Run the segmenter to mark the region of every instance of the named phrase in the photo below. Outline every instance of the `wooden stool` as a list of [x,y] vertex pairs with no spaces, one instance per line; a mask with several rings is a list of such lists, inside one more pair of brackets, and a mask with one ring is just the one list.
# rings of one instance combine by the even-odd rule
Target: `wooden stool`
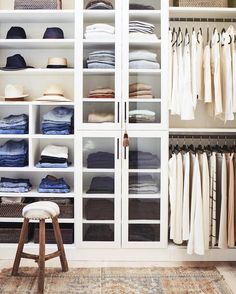
[[[63,273],[64,272],[68,271],[68,265],[64,249],[64,247],[60,229],[58,221],[58,216],[60,213],[59,207],[56,203],[47,201],[40,201],[28,205],[24,208],[22,214],[24,218],[23,226],[22,227],[18,246],[14,263],[12,271],[13,276],[17,275],[21,259],[22,258],[33,259],[37,262],[39,267],[38,284],[38,293],[44,293],[44,287],[45,265],[45,261],[49,260],[55,257],[60,257],[60,260]],[[28,225],[30,219],[39,220],[39,255],[30,254],[23,252],[24,245],[26,237],[28,233]],[[53,228],[58,250],[56,252],[46,255],[45,254],[45,219],[49,218],[53,219],[52,220]]]

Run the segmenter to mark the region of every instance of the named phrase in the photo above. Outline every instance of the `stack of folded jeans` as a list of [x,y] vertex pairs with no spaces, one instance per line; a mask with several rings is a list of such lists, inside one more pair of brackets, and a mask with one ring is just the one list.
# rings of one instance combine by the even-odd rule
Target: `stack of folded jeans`
[[10,178],[2,177],[0,183],[0,192],[19,193],[25,193],[30,191],[32,186],[29,180],[30,179],[14,179]]
[[66,146],[48,145],[42,150],[41,154],[41,158],[39,162],[40,163],[37,163],[36,167],[43,168],[67,168],[70,164],[68,161],[68,147]]
[[112,113],[90,113],[88,116],[88,123],[113,123],[114,121],[114,114]]
[[88,155],[87,162],[87,167],[90,168],[114,168],[114,154],[107,152],[95,152],[97,153],[92,153]]
[[38,188],[38,192],[41,193],[69,193],[70,191],[70,187],[65,181],[63,178],[57,178],[53,176],[49,175],[47,176],[41,180],[41,182]]
[[152,169],[159,168],[160,166],[160,161],[157,155],[153,155],[152,153],[148,152],[138,151],[134,151],[130,150],[129,153],[129,168],[132,169]]
[[88,98],[103,98],[101,99],[108,98],[114,98],[115,96],[115,91],[113,89],[107,88],[96,88],[98,89],[90,90],[90,91],[88,95]]
[[157,184],[153,178],[152,175],[146,174],[136,174],[134,175],[130,175],[129,178],[129,194],[152,194],[159,193],[159,188]]
[[129,98],[133,99],[137,98],[148,99],[153,98],[152,86],[147,84],[139,83],[129,84]]
[[28,115],[24,114],[20,114],[22,115],[10,115],[0,120],[0,134],[27,134],[28,132]]
[[115,30],[114,26],[102,23],[95,23],[97,24],[90,25],[86,27],[85,35],[85,39],[90,40],[98,39],[99,40],[114,40],[115,34]]
[[17,141],[13,140],[9,140],[4,144],[0,147],[0,166],[3,167],[23,167],[28,165],[28,144],[26,140]]
[[52,135],[68,135],[73,133],[73,126],[74,128],[73,119],[74,111],[72,108],[60,107],[56,107],[47,113],[43,116],[42,127],[42,132],[43,134]]
[[130,21],[129,24],[129,40],[132,41],[140,41],[144,42],[153,41],[157,41],[158,39],[155,33],[154,34],[155,26],[152,24],[140,21]]
[[114,192],[114,179],[110,177],[94,177],[91,182],[89,190],[85,193],[90,194],[113,194]]
[[129,53],[129,68],[132,69],[160,69],[160,65],[157,61],[157,54],[149,51],[147,50],[134,50]]
[[87,67],[91,69],[114,69],[115,67],[115,52],[112,50],[99,50],[89,53],[89,56],[87,60]]
[[86,6],[86,9],[104,9],[108,10],[113,9],[113,7],[112,3],[108,0],[90,0]]
[[153,6],[149,5],[134,3],[130,3],[129,8],[131,10],[154,10],[155,8]]
[[156,121],[156,116],[155,112],[149,110],[145,110],[145,109],[143,110],[133,110],[129,111],[129,122],[132,123],[155,123]]

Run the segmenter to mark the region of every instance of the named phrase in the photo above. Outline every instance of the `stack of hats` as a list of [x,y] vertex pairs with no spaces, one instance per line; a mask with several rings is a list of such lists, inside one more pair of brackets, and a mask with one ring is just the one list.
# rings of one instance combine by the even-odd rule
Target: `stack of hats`
[[153,24],[135,20],[136,21],[130,21],[129,24],[129,35],[130,41],[141,41],[145,42],[150,41],[157,41],[158,39],[155,33],[154,34],[155,27]]
[[155,8],[153,6],[149,5],[142,4],[136,3],[130,3],[129,8],[131,10],[154,10]]
[[132,123],[155,123],[156,121],[156,113],[152,111],[144,109],[139,110],[137,109],[138,110],[133,110],[129,111],[129,122]]
[[42,127],[42,132],[43,134],[52,135],[68,135],[72,133],[73,133],[73,120],[74,110],[70,108],[62,107],[56,107],[47,113],[43,116]]
[[41,154],[41,158],[39,162],[40,163],[37,163],[36,167],[43,168],[67,168],[70,164],[68,161],[68,147],[66,146],[48,145],[42,150]]
[[114,26],[102,23],[95,23],[97,24],[90,25],[86,27],[85,38],[85,39],[92,40],[96,39],[101,40],[114,40],[115,29]]
[[97,153],[92,153],[88,155],[87,162],[87,167],[90,168],[114,168],[114,154],[107,152],[95,152]]
[[49,175],[46,176],[46,177],[42,179],[40,184],[38,188],[38,192],[41,193],[69,193],[70,191],[70,187],[65,181],[63,178],[57,178],[53,176]]
[[149,152],[137,151],[130,150],[129,153],[129,168],[132,169],[152,169],[159,168],[160,166],[160,161],[157,155],[153,155],[153,154]]
[[92,194],[113,194],[114,192],[114,179],[110,177],[94,177],[91,182],[89,190],[85,193]]
[[147,50],[134,50],[129,53],[129,68],[132,69],[160,69],[160,65],[157,61],[157,54],[149,51]]
[[2,177],[0,183],[0,192],[13,193],[25,193],[30,191],[32,186],[29,179],[14,179],[10,178]]
[[129,98],[132,99],[138,98],[147,99],[153,98],[153,93],[152,86],[148,84],[140,83],[134,83],[129,85]]
[[10,140],[0,146],[0,166],[3,167],[23,167],[28,165],[28,144],[26,140],[17,141],[15,140]]
[[88,98],[115,98],[115,91],[113,89],[107,88],[96,88],[98,89],[91,90],[89,91]]
[[88,68],[97,69],[106,69],[104,68],[110,69],[114,69],[115,67],[115,54],[114,50],[99,50],[89,53],[89,56],[87,60],[87,66]]
[[29,120],[28,115],[24,114],[19,114],[21,115],[10,115],[0,120],[0,134],[27,134],[28,132],[28,128]]
[[108,0],[89,0],[86,6],[86,9],[113,9],[113,7],[112,3]]
[[159,193],[160,190],[152,176],[153,175],[147,174],[142,174],[138,173],[140,174],[134,174],[129,176],[129,194],[152,194]]

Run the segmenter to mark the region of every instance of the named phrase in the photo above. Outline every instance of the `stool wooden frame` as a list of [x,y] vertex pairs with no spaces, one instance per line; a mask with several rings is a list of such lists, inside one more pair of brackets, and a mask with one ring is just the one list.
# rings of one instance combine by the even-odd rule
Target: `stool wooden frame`
[[31,259],[35,260],[38,264],[39,268],[38,281],[38,293],[44,293],[44,288],[45,266],[45,261],[49,260],[56,257],[60,257],[61,266],[63,272],[68,272],[68,265],[65,253],[63,242],[59,225],[57,216],[52,219],[53,228],[58,250],[56,252],[46,255],[45,254],[45,219],[39,219],[39,255],[36,255],[23,252],[24,245],[26,237],[28,233],[29,219],[24,217],[23,225],[21,230],[19,242],[13,267],[12,272],[12,276],[17,276],[21,259],[22,258]]

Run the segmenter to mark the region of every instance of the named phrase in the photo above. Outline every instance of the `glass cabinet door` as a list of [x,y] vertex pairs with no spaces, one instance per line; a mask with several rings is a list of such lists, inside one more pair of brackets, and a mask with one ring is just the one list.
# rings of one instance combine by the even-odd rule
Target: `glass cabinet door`
[[145,131],[144,133],[135,131],[129,131],[129,147],[123,148],[123,169],[124,181],[122,187],[123,222],[126,225],[123,228],[123,247],[159,247],[163,246],[163,237],[166,231],[167,221],[167,215],[164,214],[167,201],[162,195],[165,195],[167,171],[167,152],[165,152],[164,147],[167,142],[167,136],[161,132],[151,132]]
[[120,246],[120,190],[121,180],[120,176],[121,172],[121,159],[120,136],[120,132],[113,132],[109,131],[103,132],[92,132],[88,131],[84,132],[80,139],[81,149],[82,147],[81,166],[81,195],[82,195],[80,203],[81,221],[81,231],[80,242],[87,247],[116,247]]

